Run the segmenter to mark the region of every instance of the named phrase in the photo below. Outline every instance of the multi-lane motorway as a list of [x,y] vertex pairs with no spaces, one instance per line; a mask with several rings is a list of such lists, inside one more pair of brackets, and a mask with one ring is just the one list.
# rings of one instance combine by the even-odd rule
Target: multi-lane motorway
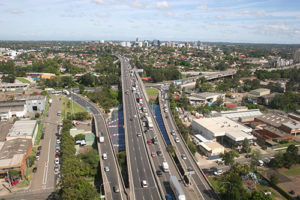
[[[153,175],[148,156],[146,151],[145,144],[143,138],[136,135],[142,132],[138,115],[136,108],[134,97],[131,91],[131,87],[132,83],[129,73],[130,67],[129,63],[124,59],[120,58],[122,67],[121,66],[122,73],[123,103],[124,101],[123,110],[124,108],[125,131],[125,137],[127,148],[128,166],[129,180],[131,195],[130,195],[132,199],[144,200],[149,199],[156,200],[161,198]],[[147,182],[148,186],[143,188],[142,184],[143,179]]]
[[[105,189],[106,187],[105,195],[107,199],[117,200],[126,199],[121,181],[121,176],[118,170],[118,167],[111,143],[108,141],[110,140],[108,132],[105,121],[100,110],[99,110],[98,106],[86,99],[73,93],[72,97],[74,101],[80,105],[85,108],[89,107],[90,112],[94,115],[95,122],[95,126],[97,126],[97,131],[96,136],[98,136],[99,132],[102,132],[104,137],[104,143],[98,143],[98,148],[100,145],[99,153],[101,152],[102,155],[99,155],[100,159],[102,159],[103,166],[100,166],[103,168],[108,166],[110,170],[105,172],[102,168],[101,171],[105,173],[102,174],[103,180],[103,185]],[[114,189],[117,185],[121,192],[114,192]],[[103,160],[103,152],[107,154],[107,159]]]

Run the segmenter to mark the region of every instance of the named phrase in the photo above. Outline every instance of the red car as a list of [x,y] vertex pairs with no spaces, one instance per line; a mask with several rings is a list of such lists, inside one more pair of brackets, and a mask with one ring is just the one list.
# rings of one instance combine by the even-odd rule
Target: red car
[[156,157],[156,156],[155,152],[152,152],[151,155],[152,157]]
[[147,141],[148,145],[151,145],[152,144],[151,140],[149,140]]

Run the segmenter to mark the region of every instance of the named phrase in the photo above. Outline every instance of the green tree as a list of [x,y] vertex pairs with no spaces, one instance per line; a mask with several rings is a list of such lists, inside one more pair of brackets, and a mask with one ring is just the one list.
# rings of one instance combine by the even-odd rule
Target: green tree
[[200,88],[200,79],[197,79],[195,85],[195,91],[198,91]]
[[251,198],[250,196],[249,200],[272,200],[272,197],[269,195],[265,195],[263,192],[255,190],[251,193]]
[[174,156],[175,158],[176,153],[175,152],[175,147],[171,145],[170,144],[167,148],[167,150],[173,158]]
[[255,149],[252,153],[251,155],[251,159],[250,163],[251,167],[252,168],[256,170],[258,165],[259,165],[259,159],[260,161],[262,157],[261,152],[259,149]]
[[247,153],[248,154],[251,150],[249,140],[246,138],[243,140],[242,147],[243,152]]
[[222,96],[221,95],[219,96],[218,97],[216,101],[216,104],[219,106],[223,105],[224,101]]
[[80,94],[83,94],[85,90],[85,86],[81,84],[79,86]]
[[228,166],[232,166],[234,163],[234,158],[239,157],[239,155],[235,150],[231,150],[229,151],[225,151],[225,153],[224,154],[220,154],[220,156],[222,159],[223,162],[224,160],[224,164]]
[[75,141],[81,140],[85,140],[85,135],[83,134],[79,134],[75,136]]

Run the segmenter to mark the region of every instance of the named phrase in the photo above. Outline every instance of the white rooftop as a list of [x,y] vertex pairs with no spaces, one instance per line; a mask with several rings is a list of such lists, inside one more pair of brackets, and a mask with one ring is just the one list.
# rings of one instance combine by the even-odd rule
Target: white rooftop
[[214,137],[225,136],[225,135],[231,139],[235,141],[241,141],[245,139],[245,138],[249,139],[253,139],[253,135],[251,135],[252,129],[245,126],[225,117],[213,117],[215,118],[210,118],[194,119],[193,121],[204,127],[212,133]]
[[10,129],[8,134],[7,137],[19,137],[17,136],[26,137],[33,137],[34,130],[37,123],[37,121],[35,120],[20,120],[16,121],[11,129]]
[[252,110],[242,111],[222,111],[220,112],[222,117],[226,117],[231,119],[234,118],[238,118],[242,117],[240,118],[249,117],[253,117],[262,115],[262,114],[259,109],[250,109]]

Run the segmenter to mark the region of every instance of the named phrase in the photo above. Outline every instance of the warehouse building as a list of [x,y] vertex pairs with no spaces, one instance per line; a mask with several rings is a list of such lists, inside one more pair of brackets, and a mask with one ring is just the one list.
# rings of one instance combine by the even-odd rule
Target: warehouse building
[[24,116],[28,113],[27,112],[25,105],[25,100],[15,100],[13,101],[0,101],[0,116],[1,120],[4,119],[9,119],[13,117],[17,117],[19,118],[26,117]]
[[259,121],[279,129],[289,134],[295,134],[295,135],[300,133],[300,122],[294,119],[281,115],[270,113],[264,115],[256,117],[255,120],[255,121]]
[[247,121],[253,121],[255,117],[259,116],[263,115],[262,114],[259,109],[249,109],[251,110],[236,111],[238,110],[221,111],[219,116],[226,117],[233,120],[242,122]]
[[0,145],[0,175],[4,177],[9,170],[13,170],[20,171],[21,177],[23,180],[27,165],[26,164],[26,159],[30,156],[32,149],[32,144],[31,139],[18,138],[14,139],[13,139],[3,142]]
[[252,134],[251,135],[252,129],[238,123],[228,118],[224,117],[212,117],[214,118],[210,118],[194,119],[192,122],[192,128],[196,133],[201,135],[209,140],[217,141],[221,143],[221,144],[226,143],[230,145],[235,147],[240,146],[245,138],[247,138],[251,144],[252,143],[254,138]]
[[220,97],[223,101],[224,103],[225,99],[225,94],[219,93],[204,92],[202,93],[195,93],[191,94],[188,98],[191,105],[203,105],[216,103],[216,102]]
[[47,99],[47,97],[42,95],[37,95],[33,96],[24,96],[17,98],[20,100],[25,100],[26,102],[25,106],[27,111],[30,112],[43,112],[45,108]]
[[38,131],[38,124],[36,120],[20,120],[16,121],[10,130],[6,138],[7,141],[20,138],[25,139],[31,139],[32,143],[34,144],[35,139]]

